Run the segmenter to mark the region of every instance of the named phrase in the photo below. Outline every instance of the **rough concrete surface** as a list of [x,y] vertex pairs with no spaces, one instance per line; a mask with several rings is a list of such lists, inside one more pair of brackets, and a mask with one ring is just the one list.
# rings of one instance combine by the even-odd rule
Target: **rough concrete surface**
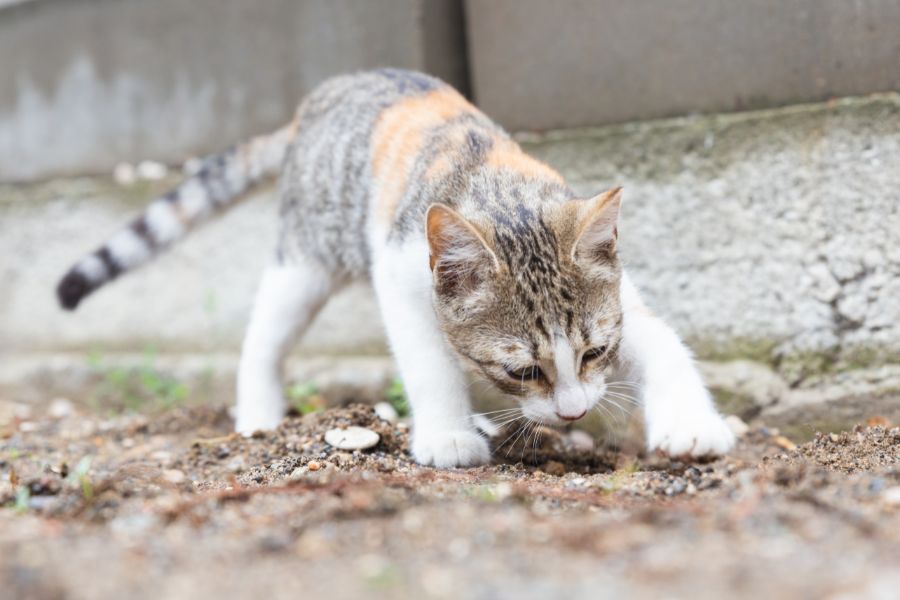
[[[868,414],[895,413],[900,405],[900,244],[900,96],[888,95],[737,115],[684,118],[522,137],[525,148],[559,168],[580,192],[591,193],[616,184],[625,185],[625,202],[620,230],[623,258],[654,309],[669,320],[707,363],[708,376],[723,402],[748,418],[758,414],[781,415],[787,422],[826,423],[833,415],[827,407],[840,405],[842,422]],[[119,352],[138,353],[153,346],[163,360],[191,355],[198,365],[211,350],[230,358],[221,363],[225,379],[238,349],[256,281],[274,243],[275,208],[271,194],[263,193],[200,231],[157,263],[104,289],[71,316],[57,309],[52,292],[56,279],[74,258],[98,244],[163,185],[117,186],[105,179],[79,179],[0,187],[0,254],[16,259],[4,261],[0,283],[0,337],[3,389],[16,390],[16,382],[41,380],[48,390],[56,378],[76,368],[89,372],[86,357],[92,350],[114,362]],[[334,301],[310,333],[301,355],[384,355],[380,322],[368,288],[360,285]],[[375,362],[342,373],[366,381],[385,381],[390,375],[389,362]]]
[[540,130],[618,122],[692,113],[755,109],[853,95],[900,90],[900,70],[896,67],[900,48],[900,4],[894,0],[742,0],[738,2],[712,2],[705,0],[632,1],[608,0],[569,0],[561,3],[538,0],[466,0],[466,7],[473,89],[477,101],[505,125],[514,129]]

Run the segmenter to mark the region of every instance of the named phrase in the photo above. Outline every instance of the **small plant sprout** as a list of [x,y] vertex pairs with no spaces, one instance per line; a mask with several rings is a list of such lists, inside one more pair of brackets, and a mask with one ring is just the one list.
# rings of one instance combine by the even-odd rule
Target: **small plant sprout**
[[67,481],[80,487],[84,500],[90,502],[93,498],[93,485],[88,475],[92,462],[92,457],[86,456],[81,459],[73,470],[68,474]]
[[20,485],[16,490],[14,509],[17,513],[23,513],[27,511],[29,507],[31,494],[28,486]]
[[310,382],[292,385],[287,391],[287,396],[294,410],[299,414],[304,415],[324,410],[325,406],[325,402],[316,385]]
[[385,400],[394,407],[400,417],[404,417],[409,415],[409,406],[406,393],[401,378],[395,378],[385,393]]
[[99,404],[111,404],[120,405],[129,411],[137,411],[143,408],[154,410],[166,410],[181,404],[188,398],[188,387],[173,378],[159,371],[155,365],[156,354],[154,348],[146,348],[140,364],[131,366],[112,366],[105,363],[99,353],[94,352],[89,355],[88,361],[93,370],[101,375],[102,379],[95,394],[95,401]]

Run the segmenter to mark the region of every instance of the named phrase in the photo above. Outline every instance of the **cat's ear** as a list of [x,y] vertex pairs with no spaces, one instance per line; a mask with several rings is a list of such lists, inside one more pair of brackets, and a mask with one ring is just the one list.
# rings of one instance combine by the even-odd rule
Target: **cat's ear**
[[588,200],[578,202],[576,221],[576,233],[572,251],[572,259],[592,261],[607,260],[612,257],[615,251],[618,234],[617,227],[621,201],[622,187],[616,187]]
[[430,254],[430,266],[439,292],[443,294],[456,294],[469,292],[477,288],[498,264],[496,256],[476,227],[454,210],[442,204],[431,204],[426,214],[426,231]]

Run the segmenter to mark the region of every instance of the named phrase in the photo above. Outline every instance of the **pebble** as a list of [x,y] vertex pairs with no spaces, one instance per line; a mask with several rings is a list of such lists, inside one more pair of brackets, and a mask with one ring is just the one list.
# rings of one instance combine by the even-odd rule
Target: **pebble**
[[338,452],[331,455],[331,460],[338,463],[343,465],[352,462],[353,456],[345,452]]
[[310,461],[307,465],[308,470],[311,471],[318,471],[321,467],[320,463],[316,461]]
[[900,486],[893,486],[883,491],[881,497],[883,502],[887,505],[893,507],[900,507]]
[[357,426],[352,426],[345,429],[341,429],[337,428],[329,430],[325,433],[325,440],[329,445],[342,450],[359,450],[371,448],[380,442],[380,435],[369,429]]
[[167,176],[168,171],[167,167],[162,163],[146,160],[139,163],[136,170],[136,173],[139,178],[145,180],[159,180]]
[[125,162],[116,164],[113,173],[113,177],[117,184],[125,186],[129,186],[134,184],[137,178],[135,170],[131,164]]
[[568,440],[573,448],[578,451],[592,451],[594,448],[594,437],[584,431],[576,429],[568,433]]
[[396,409],[390,404],[386,402],[379,402],[373,406],[374,411],[379,418],[390,423],[395,423],[399,420],[399,415]]
[[68,399],[62,398],[55,398],[49,406],[48,411],[49,416],[53,418],[62,418],[72,416],[74,413],[74,405]]
[[228,470],[236,473],[241,471],[245,469],[246,464],[244,459],[242,456],[238,456],[229,461],[227,466]]
[[686,490],[687,486],[685,482],[681,479],[677,477],[665,490],[665,494],[668,496],[672,496],[677,495],[682,493]]
[[566,471],[565,465],[557,461],[550,460],[543,467],[544,472],[550,475],[555,476],[561,476],[565,475]]
[[174,484],[179,484],[184,482],[187,478],[184,472],[180,470],[176,469],[165,469],[162,474],[163,479],[168,482]]
[[783,449],[788,451],[792,451],[797,449],[797,445],[793,442],[787,438],[781,435],[776,435],[772,440],[774,444]]
[[728,415],[725,420],[735,437],[741,438],[748,433],[749,427],[741,418],[735,415]]

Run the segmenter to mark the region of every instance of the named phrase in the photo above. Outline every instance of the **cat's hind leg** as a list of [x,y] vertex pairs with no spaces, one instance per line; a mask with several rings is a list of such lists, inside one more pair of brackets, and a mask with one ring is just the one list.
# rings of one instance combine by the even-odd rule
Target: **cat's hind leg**
[[257,430],[273,429],[279,424],[285,413],[282,377],[283,362],[294,343],[305,330],[329,296],[339,285],[337,278],[316,260],[306,259],[285,265],[274,265],[267,267],[263,274],[253,307],[250,321],[243,344],[240,361],[237,386],[236,430],[244,434],[250,434]]

